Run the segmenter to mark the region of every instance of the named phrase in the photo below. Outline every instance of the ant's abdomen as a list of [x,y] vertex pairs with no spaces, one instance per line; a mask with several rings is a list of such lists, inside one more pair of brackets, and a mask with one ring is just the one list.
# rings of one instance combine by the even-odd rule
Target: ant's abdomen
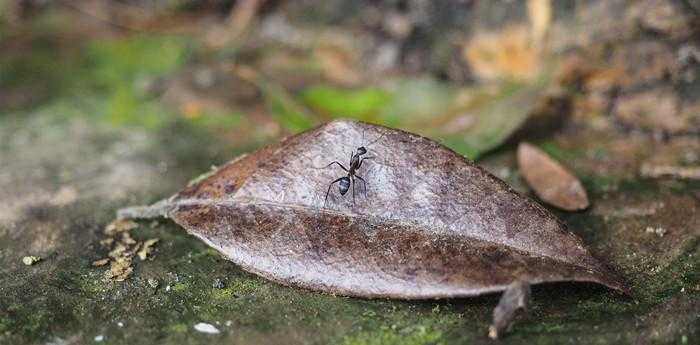
[[350,179],[346,177],[346,178],[343,179],[339,181],[339,191],[341,195],[343,195],[347,193],[350,187],[350,183],[351,183]]

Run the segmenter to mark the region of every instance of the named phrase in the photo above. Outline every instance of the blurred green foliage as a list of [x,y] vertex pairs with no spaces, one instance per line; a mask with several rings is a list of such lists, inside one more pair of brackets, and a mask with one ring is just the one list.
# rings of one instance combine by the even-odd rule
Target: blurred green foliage
[[386,106],[392,102],[393,95],[383,89],[375,87],[371,87],[351,89],[343,89],[327,85],[318,85],[307,88],[301,94],[302,101],[318,113],[325,114],[332,118],[345,117],[353,118],[366,121],[375,121],[379,120],[379,115]]
[[181,37],[169,36],[135,36],[111,40],[98,40],[90,42],[86,48],[85,85],[92,88],[97,92],[104,92],[104,102],[101,113],[97,114],[113,125],[140,125],[151,129],[161,127],[168,117],[168,113],[156,98],[146,92],[146,85],[153,82],[158,78],[173,72],[186,61],[187,51],[187,40]]
[[[281,46],[259,48],[252,61],[240,62],[252,71],[250,80],[257,88],[267,116],[287,133],[296,133],[338,117],[357,119],[412,131],[436,139],[465,156],[475,159],[499,146],[524,123],[541,90],[541,86],[505,82],[465,87],[437,80],[426,75],[397,77],[379,82],[351,87],[340,87],[326,81],[320,75],[299,70],[297,63],[289,73],[293,79],[306,78],[302,88],[291,87],[284,74],[256,70],[256,63],[267,55],[278,56],[285,54]],[[183,114],[183,110],[165,106],[157,86],[178,77],[194,63],[200,64],[207,52],[197,45],[197,38],[182,35],[146,34],[138,32],[112,37],[90,39],[69,44],[73,49],[55,56],[65,44],[49,33],[65,23],[49,18],[39,22],[33,30],[31,54],[10,54],[0,57],[0,78],[6,88],[20,85],[43,86],[49,109],[60,109],[63,116],[88,116],[112,126],[135,126],[156,130],[177,119],[183,119],[189,124],[212,131],[229,131],[246,124],[251,126],[249,108],[239,108],[237,104],[227,104],[236,111],[218,111],[205,108],[195,114]],[[229,57],[214,54],[212,64]],[[313,53],[309,52],[308,60],[313,61]]]
[[135,83],[145,78],[153,78],[167,75],[175,70],[187,61],[188,41],[184,36],[150,35],[139,34],[121,38],[106,40],[95,40],[88,43],[86,50],[87,69],[89,80],[97,86],[112,89],[124,86],[131,86]]

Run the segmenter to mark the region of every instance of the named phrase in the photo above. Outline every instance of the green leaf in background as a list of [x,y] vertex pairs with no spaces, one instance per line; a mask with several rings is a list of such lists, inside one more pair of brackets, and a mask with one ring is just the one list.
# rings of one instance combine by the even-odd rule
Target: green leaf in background
[[301,97],[304,103],[313,109],[321,113],[325,113],[333,117],[347,117],[354,118],[366,121],[372,121],[375,117],[392,99],[392,95],[387,91],[377,87],[372,87],[353,89],[343,89],[322,85],[313,86],[303,91]]
[[132,125],[153,129],[159,128],[167,122],[172,115],[155,96],[145,94],[143,88],[139,86],[139,82],[149,82],[155,78],[169,74],[185,64],[188,50],[188,41],[182,37],[159,35],[135,35],[127,37],[108,40],[96,40],[88,43],[86,49],[86,63],[83,67],[83,79],[79,87],[82,94],[99,94],[103,97],[91,97],[101,100],[102,104],[92,115],[97,116],[115,126]]
[[[303,91],[301,95],[303,102],[313,109],[337,117],[350,117],[416,132],[439,139],[447,146],[471,159],[475,159],[505,142],[527,119],[529,113],[534,107],[545,83],[539,82],[528,84],[505,82],[498,84],[481,85],[469,88],[459,88],[453,84],[442,82],[426,77],[419,78],[406,78],[388,81],[383,88],[373,86],[353,89],[343,89],[320,85],[313,86]],[[461,118],[469,117],[467,125],[455,125]]]
[[211,130],[222,130],[224,131],[233,129],[240,125],[245,118],[245,114],[238,112],[207,112],[199,116],[192,118],[188,118],[188,122],[201,127]]
[[114,126],[134,125],[150,129],[156,129],[162,126],[167,118],[168,114],[161,104],[156,100],[149,100],[141,99],[135,95],[133,90],[125,87],[121,87],[112,91],[104,100],[103,108],[96,114],[102,114],[107,122]]
[[268,79],[261,73],[247,66],[243,66],[237,69],[237,73],[239,77],[255,85],[262,94],[270,114],[274,120],[287,130],[294,133],[301,132],[314,126],[318,119],[311,111],[307,109],[293,97],[280,85],[273,81]]
[[449,111],[453,106],[456,93],[456,88],[447,83],[441,82],[431,78],[425,77],[419,78],[409,78],[393,80],[388,83],[387,88],[392,96],[391,101],[381,111],[380,117],[386,125],[395,126],[399,126],[405,124],[429,121]]
[[447,146],[471,159],[476,159],[485,153],[494,149],[502,144],[516,131],[522,126],[527,119],[530,112],[534,109],[542,90],[540,86],[515,86],[511,84],[505,84],[500,87],[499,92],[487,99],[476,100],[477,105],[464,110],[473,118],[473,124],[464,130],[454,133],[444,134],[436,133]]
[[96,40],[89,43],[87,47],[87,53],[89,68],[88,72],[90,78],[101,86],[111,88],[118,84],[129,83],[144,77],[156,77],[168,74],[183,64],[186,60],[188,48],[188,41],[181,36],[156,36],[137,35],[129,37],[111,40]]
[[272,116],[278,123],[288,130],[295,133],[303,131],[312,127],[315,125],[315,116],[309,110],[305,109],[303,105],[299,104],[293,97],[288,94],[286,90],[270,81],[265,80],[261,77],[257,77],[256,82],[263,94]]

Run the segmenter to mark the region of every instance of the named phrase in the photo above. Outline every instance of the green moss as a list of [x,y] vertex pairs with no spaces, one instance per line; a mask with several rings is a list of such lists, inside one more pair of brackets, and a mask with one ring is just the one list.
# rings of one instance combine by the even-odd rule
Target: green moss
[[606,176],[594,175],[596,176],[584,176],[580,177],[581,181],[589,192],[594,193],[601,193],[613,191],[618,187],[619,179],[614,177]]
[[234,298],[236,298],[238,295],[235,289],[229,288],[220,289],[214,288],[212,291],[210,296],[214,302],[220,302]]
[[82,292],[86,294],[93,295],[106,292],[109,288],[109,284],[104,278],[104,276],[101,270],[94,270],[79,275],[76,283],[78,287]]
[[187,325],[181,323],[178,323],[169,325],[165,328],[165,332],[172,333],[183,333],[187,332],[189,328]]
[[186,282],[178,282],[171,287],[171,290],[175,292],[185,292],[189,290],[190,288],[190,284]]
[[0,317],[0,334],[2,334],[7,332],[11,332],[12,330],[13,323],[11,319],[6,317]]
[[523,325],[520,327],[518,327],[520,331],[536,333],[560,333],[566,330],[565,326],[559,323],[538,322],[533,324],[527,325]]
[[245,278],[234,277],[233,279],[226,280],[224,288],[211,288],[209,296],[214,303],[228,301],[264,292],[265,288],[263,284],[255,277]]
[[259,278],[251,278],[245,279],[236,279],[229,281],[227,281],[228,287],[234,293],[238,295],[246,295],[251,294],[258,290],[262,287]]
[[381,327],[379,330],[371,332],[362,332],[356,335],[345,337],[342,344],[349,345],[417,345],[442,344],[442,340],[443,336],[441,332],[435,330],[424,326],[415,326],[400,328],[394,325],[386,327]]
[[686,248],[680,255],[663,269],[649,278],[634,285],[635,293],[640,300],[650,304],[657,304],[675,295],[683,288],[690,290],[690,288],[700,284],[700,237],[696,237]]
[[193,260],[209,259],[216,258],[220,258],[222,257],[220,253],[214,249],[213,248],[205,247],[203,246],[201,249],[191,254],[190,259]]

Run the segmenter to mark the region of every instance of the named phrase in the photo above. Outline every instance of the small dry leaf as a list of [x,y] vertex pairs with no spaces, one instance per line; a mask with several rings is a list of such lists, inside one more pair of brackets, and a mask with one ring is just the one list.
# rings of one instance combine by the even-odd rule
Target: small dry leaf
[[148,255],[152,252],[152,247],[160,240],[156,238],[154,239],[150,239],[144,242],[143,246],[140,251],[138,251],[137,255],[142,261],[146,259]]
[[125,231],[125,232],[120,233],[122,234],[121,240],[120,242],[126,245],[131,245],[136,243],[136,241],[131,237],[130,233]]
[[518,164],[520,172],[538,197],[545,202],[558,208],[569,211],[577,211],[585,209],[589,206],[589,201],[586,192],[581,183],[576,177],[538,148],[526,142],[519,143],[517,154]]
[[128,247],[121,243],[119,243],[109,252],[108,256],[111,258],[117,258],[123,256],[126,252],[128,248]]
[[137,242],[131,235],[129,231],[138,227],[138,223],[128,220],[119,219],[114,221],[106,226],[104,232],[107,237],[100,240],[100,244],[110,250],[107,257],[93,262],[92,265],[96,267],[100,267],[110,263],[110,268],[105,273],[105,278],[114,281],[123,281],[127,279],[133,271],[132,262],[132,258],[137,252],[141,253],[142,243]]
[[[241,157],[221,167],[211,176],[152,206],[126,208],[118,212],[119,218],[168,217],[245,269],[277,282],[342,295],[412,299],[471,296],[503,290],[520,277],[527,277],[531,284],[562,281],[585,281],[599,283],[621,291],[628,291],[621,279],[590,255],[581,241],[548,211],[533,201],[516,193],[502,181],[449,149],[429,139],[401,131],[354,121],[339,120],[286,139],[282,142]],[[357,190],[353,204],[353,191],[341,196],[335,183],[324,208],[324,198],[330,183],[347,173],[336,166],[324,168],[330,161],[339,160],[346,164],[351,151],[365,145],[374,159],[366,161],[356,172],[367,181],[367,195]]]
[[114,238],[110,237],[108,237],[103,239],[99,242],[101,246],[109,248],[114,242]]
[[131,258],[127,257],[119,257],[112,261],[111,262],[110,269],[105,272],[105,278],[110,279],[116,281],[123,281],[133,272],[133,268],[131,266]]
[[139,251],[142,245],[142,243],[137,243],[137,244],[130,248],[128,252],[125,253],[125,256],[132,257]]
[[522,280],[518,280],[509,285],[506,289],[493,312],[493,322],[489,329],[489,337],[492,339],[498,339],[503,333],[509,329],[518,311],[521,310],[527,311],[531,297],[530,284],[526,281]]
[[132,230],[138,227],[137,223],[130,220],[117,219],[106,226],[104,230],[104,233],[109,236],[113,236],[120,232]]

